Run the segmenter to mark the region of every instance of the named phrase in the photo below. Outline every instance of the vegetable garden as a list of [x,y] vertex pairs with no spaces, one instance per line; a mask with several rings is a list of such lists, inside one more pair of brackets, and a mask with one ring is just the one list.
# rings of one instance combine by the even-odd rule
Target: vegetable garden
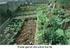
[[[63,0],[61,0],[62,2],[61,2],[57,0],[56,2],[55,0],[52,1],[52,0],[49,0],[49,3],[45,4],[32,5],[32,6],[31,5],[28,5],[28,6],[20,6],[17,8],[16,11],[15,11],[18,15],[21,15],[22,12],[22,16],[18,16],[13,18],[11,22],[8,24],[7,27],[4,29],[4,33],[0,33],[0,44],[16,44],[16,45],[18,44],[19,45],[19,44],[22,44],[22,45],[35,45],[36,44],[36,45],[70,45],[70,12],[69,9],[66,9],[66,3],[69,3],[65,1],[64,3],[63,3]],[[60,4],[57,3],[59,2]],[[61,3],[63,3],[62,5]],[[68,4],[67,4],[68,5]],[[31,12],[31,13],[30,13]],[[19,14],[18,14],[19,13]]]

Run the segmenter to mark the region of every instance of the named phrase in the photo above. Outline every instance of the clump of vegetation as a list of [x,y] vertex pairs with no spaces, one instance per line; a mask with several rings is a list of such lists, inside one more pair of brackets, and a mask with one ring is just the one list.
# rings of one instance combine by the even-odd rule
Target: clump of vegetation
[[48,7],[47,5],[47,8],[42,7],[44,8],[38,8],[37,13],[37,28],[39,28],[35,31],[37,31],[36,34],[37,37],[36,41],[37,39],[37,44],[54,44],[52,45],[59,44],[69,44],[70,42],[69,43],[70,38],[69,33],[70,35],[70,30],[69,32],[70,26],[70,14],[65,11],[67,10],[60,8],[58,8],[52,5],[52,7]]
[[9,44],[7,45],[11,44],[14,44],[15,42],[16,37],[15,37],[18,33],[20,31],[22,24],[23,26],[23,21],[20,19],[14,19],[8,24],[9,25],[5,27],[7,28],[5,28],[3,33],[0,33],[0,44]]

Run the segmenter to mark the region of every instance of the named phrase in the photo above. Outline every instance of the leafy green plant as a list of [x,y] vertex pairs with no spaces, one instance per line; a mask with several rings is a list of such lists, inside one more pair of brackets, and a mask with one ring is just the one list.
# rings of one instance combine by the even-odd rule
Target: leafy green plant
[[7,44],[8,44],[8,45],[13,43],[14,45],[13,41],[14,43],[16,38],[15,37],[20,29],[21,29],[21,27],[23,23],[24,22],[20,19],[14,19],[8,24],[9,25],[5,28],[4,33],[0,33],[0,44],[5,44],[3,45]]
[[[69,40],[68,39],[70,39],[70,37],[69,34],[70,32],[69,31],[67,31],[67,29],[70,25],[69,24],[70,24],[70,18],[69,18],[69,14],[65,11],[65,9],[62,9],[62,8],[57,8],[57,7],[54,7],[54,8],[52,7],[52,8],[51,7],[48,7],[47,8],[46,7],[44,8],[44,7],[40,8],[37,10],[37,27],[38,29],[37,29],[36,35],[37,35],[37,38],[38,40],[37,40],[38,43],[37,44],[45,44],[46,43],[46,44],[68,44],[69,43]],[[67,27],[68,24],[68,27]],[[68,15],[67,14],[68,14]],[[70,28],[69,28],[70,29]],[[67,32],[67,33],[66,33]],[[38,35],[37,34],[38,34]]]

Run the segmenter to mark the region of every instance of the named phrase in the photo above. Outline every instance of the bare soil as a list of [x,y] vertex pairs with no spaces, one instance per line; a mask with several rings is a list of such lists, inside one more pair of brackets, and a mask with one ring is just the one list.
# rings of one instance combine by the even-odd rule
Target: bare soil
[[16,40],[16,43],[22,45],[20,44],[25,45],[33,45],[34,43],[34,38],[36,30],[36,24],[35,20],[28,18],[25,22],[24,27],[23,25],[21,32],[20,30],[20,34]]

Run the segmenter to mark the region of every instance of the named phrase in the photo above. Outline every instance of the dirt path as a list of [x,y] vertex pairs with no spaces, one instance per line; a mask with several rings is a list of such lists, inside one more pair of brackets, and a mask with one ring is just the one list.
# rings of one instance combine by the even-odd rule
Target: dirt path
[[22,29],[20,33],[21,33],[18,37],[16,41],[17,44],[30,45],[34,44],[34,38],[36,30],[36,24],[35,20],[31,19],[27,19],[25,22],[24,27],[22,27]]

